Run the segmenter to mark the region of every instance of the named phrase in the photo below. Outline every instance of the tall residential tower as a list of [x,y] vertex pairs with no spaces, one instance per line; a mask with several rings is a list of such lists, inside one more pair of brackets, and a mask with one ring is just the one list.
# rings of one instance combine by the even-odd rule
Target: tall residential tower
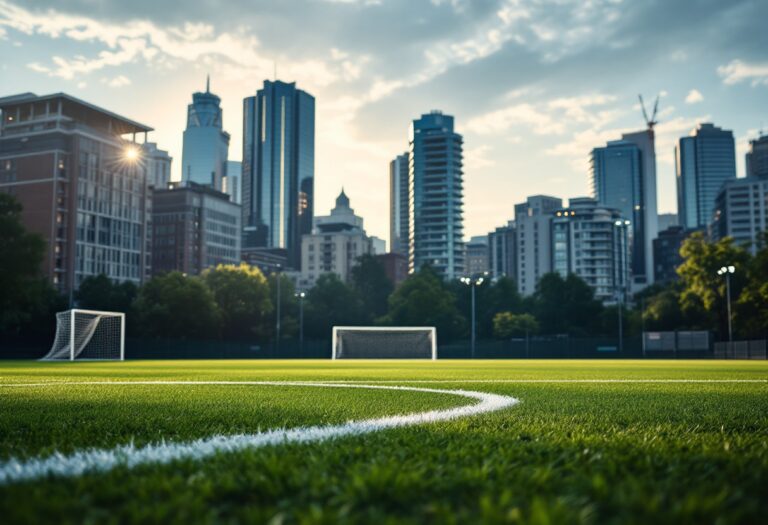
[[285,253],[290,267],[299,269],[301,262],[301,236],[312,232],[314,173],[315,101],[313,96],[297,88],[295,83],[267,80],[255,96],[244,99],[244,120],[242,176],[243,248],[262,247]]
[[409,269],[412,273],[428,263],[443,277],[449,279],[463,275],[465,270],[463,235],[463,183],[462,136],[454,132],[454,118],[439,111],[433,111],[413,121],[410,128],[409,176],[410,216]]
[[390,252],[408,255],[409,229],[409,186],[408,182],[409,170],[409,156],[407,151],[390,162],[389,169],[390,191]]

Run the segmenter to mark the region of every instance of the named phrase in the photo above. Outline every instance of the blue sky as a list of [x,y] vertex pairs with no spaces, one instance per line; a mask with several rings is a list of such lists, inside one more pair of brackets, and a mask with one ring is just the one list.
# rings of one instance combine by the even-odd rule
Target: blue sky
[[637,102],[638,92],[650,99],[661,93],[657,145],[659,212],[675,211],[673,148],[676,140],[704,120],[734,131],[737,142],[737,169],[743,176],[746,145],[768,121],[768,1],[623,0],[539,1],[482,0],[380,1],[375,0],[227,1],[190,0],[182,2],[100,0],[0,1],[0,94],[67,92],[154,127],[152,138],[174,155],[174,174],[178,176],[186,108],[193,91],[204,89],[205,77],[210,72],[212,90],[223,98],[224,127],[232,136],[230,159],[241,159],[242,99],[253,94],[277,67],[278,79],[295,82],[317,98],[316,179],[316,214],[326,214],[342,184],[370,233],[388,238],[388,160],[406,149],[409,120],[434,108],[454,115],[465,140],[465,230],[468,236],[485,233],[512,218],[514,204],[531,194],[544,193],[565,198],[587,194],[589,150],[644,125]]

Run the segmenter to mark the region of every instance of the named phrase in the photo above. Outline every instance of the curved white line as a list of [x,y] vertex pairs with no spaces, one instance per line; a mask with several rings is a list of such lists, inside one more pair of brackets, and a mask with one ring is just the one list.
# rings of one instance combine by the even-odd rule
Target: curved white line
[[88,473],[106,472],[121,466],[131,468],[141,465],[153,463],[165,464],[179,459],[201,459],[216,454],[290,443],[303,443],[318,442],[348,436],[362,435],[382,430],[450,420],[458,418],[497,411],[518,404],[518,400],[509,396],[474,391],[360,384],[355,384],[261,381],[87,381],[44,383],[40,385],[208,385],[259,385],[396,390],[456,395],[479,401],[473,404],[450,409],[438,410],[355,421],[334,425],[301,427],[289,429],[275,429],[254,434],[218,435],[183,443],[160,443],[137,447],[132,444],[119,446],[111,449],[88,449],[67,455],[57,454],[45,458],[11,459],[0,464],[0,485],[32,480],[49,476],[73,477]]

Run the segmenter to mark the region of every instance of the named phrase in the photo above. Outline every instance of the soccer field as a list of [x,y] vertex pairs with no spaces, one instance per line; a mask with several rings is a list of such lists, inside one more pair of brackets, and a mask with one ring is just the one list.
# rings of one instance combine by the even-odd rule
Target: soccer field
[[433,523],[758,523],[768,515],[768,362],[676,361],[256,361],[176,361],[44,363],[0,362],[0,519],[3,523],[78,522],[169,522],[376,523],[380,522]]

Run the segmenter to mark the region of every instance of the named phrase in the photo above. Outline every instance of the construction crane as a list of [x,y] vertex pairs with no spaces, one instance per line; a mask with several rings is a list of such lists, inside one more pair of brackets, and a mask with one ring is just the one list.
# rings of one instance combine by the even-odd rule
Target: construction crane
[[656,120],[659,100],[658,94],[654,102],[653,111],[651,116],[649,119],[645,106],[643,98],[640,93],[638,96],[643,116],[647,126],[649,132],[653,132],[653,130],[658,121]]

